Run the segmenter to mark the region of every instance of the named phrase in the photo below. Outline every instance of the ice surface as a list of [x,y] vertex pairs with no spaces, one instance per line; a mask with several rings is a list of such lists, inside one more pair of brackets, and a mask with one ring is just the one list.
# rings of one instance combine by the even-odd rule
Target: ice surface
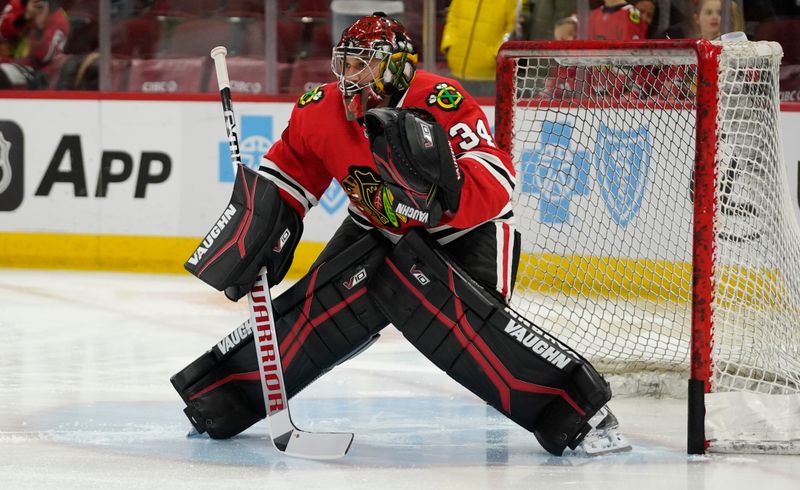
[[213,441],[205,436],[186,438],[190,426],[181,411],[183,406],[168,379],[247,317],[246,302],[235,304],[191,276],[39,271],[0,269],[0,489],[134,488],[188,488],[377,489],[567,488],[584,489],[800,489],[800,456],[686,456],[685,451],[685,401],[632,398],[614,399],[613,407],[635,449],[629,453],[590,458],[573,455],[553,457],[540,448],[532,436],[478,400],[417,353],[392,327],[367,351],[319,380],[292,400],[293,417],[299,427],[310,430],[353,431],[357,435],[348,457],[332,462],[307,461],[284,456],[271,448],[265,422],[228,441]]

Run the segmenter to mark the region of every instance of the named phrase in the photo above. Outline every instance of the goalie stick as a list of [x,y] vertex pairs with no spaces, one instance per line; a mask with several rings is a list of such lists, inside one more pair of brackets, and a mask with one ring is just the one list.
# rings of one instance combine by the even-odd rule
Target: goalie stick
[[[336,459],[344,456],[351,446],[355,434],[347,433],[309,432],[298,429],[291,419],[284,381],[278,341],[274,328],[274,317],[266,267],[262,267],[255,282],[248,295],[250,311],[250,322],[252,327],[266,412],[273,444],[278,450],[292,456],[313,459]],[[221,45],[212,49],[210,53],[214,63],[225,120],[231,158],[235,173],[237,165],[241,165],[239,150],[238,132],[232,105],[229,80],[226,63],[227,49]]]

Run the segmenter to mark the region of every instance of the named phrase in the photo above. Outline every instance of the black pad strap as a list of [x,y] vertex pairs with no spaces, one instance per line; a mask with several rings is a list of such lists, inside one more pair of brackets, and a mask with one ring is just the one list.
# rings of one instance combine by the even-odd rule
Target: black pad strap
[[486,291],[449,260],[439,246],[423,232],[415,230],[405,235],[395,247],[372,284],[370,292],[376,304],[411,343],[449,375],[523,427],[534,432],[543,447],[554,454],[561,454],[563,449],[585,435],[588,419],[610,399],[610,388],[585,359],[542,329],[525,319]]
[[[377,231],[372,231],[348,246],[342,252],[317,266],[305,277],[273,301],[287,394],[290,398],[323,374],[368,346],[388,323],[366,293],[369,280],[382,264],[390,245]],[[207,432],[213,438],[229,438],[239,433],[266,416],[264,407],[252,331],[248,323],[236,328],[208,351],[171,378],[171,382],[187,405],[186,414],[199,432]]]
[[261,266],[266,264],[272,284],[278,284],[286,274],[292,261],[293,254],[302,233],[302,220],[295,210],[281,198],[277,187],[272,181],[243,165],[239,165],[230,202],[204,239],[184,265],[189,272],[220,291],[228,289],[235,291],[233,300],[242,297],[251,287]]

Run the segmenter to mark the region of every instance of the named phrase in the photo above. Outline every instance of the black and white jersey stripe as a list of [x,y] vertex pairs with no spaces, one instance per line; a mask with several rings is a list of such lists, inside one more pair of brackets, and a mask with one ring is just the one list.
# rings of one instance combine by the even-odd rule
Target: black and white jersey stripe
[[313,194],[284,172],[273,162],[266,158],[262,158],[261,164],[259,168],[259,173],[274,182],[278,188],[282,190],[294,198],[297,202],[301,204],[306,212],[319,203]]
[[465,158],[470,158],[476,161],[484,167],[505,189],[509,196],[513,195],[513,191],[515,186],[515,179],[510,170],[506,168],[500,158],[490,153],[479,151],[468,151],[458,155],[457,160]]

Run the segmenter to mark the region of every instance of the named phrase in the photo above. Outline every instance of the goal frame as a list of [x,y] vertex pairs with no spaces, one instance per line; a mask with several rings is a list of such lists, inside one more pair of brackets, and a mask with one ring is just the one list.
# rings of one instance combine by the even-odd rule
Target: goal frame
[[711,391],[712,342],[713,320],[712,312],[714,252],[715,242],[713,218],[717,205],[715,192],[717,125],[719,96],[718,83],[719,57],[723,48],[706,40],[647,40],[643,41],[510,41],[503,44],[498,52],[496,78],[495,135],[498,147],[512,154],[513,110],[516,103],[515,59],[533,51],[584,51],[635,50],[639,51],[690,50],[696,54],[698,80],[694,110],[696,114],[695,143],[695,183],[693,217],[691,313],[690,377],[688,381],[688,407],[687,450],[688,454],[704,454],[710,445],[705,434],[705,394]]

